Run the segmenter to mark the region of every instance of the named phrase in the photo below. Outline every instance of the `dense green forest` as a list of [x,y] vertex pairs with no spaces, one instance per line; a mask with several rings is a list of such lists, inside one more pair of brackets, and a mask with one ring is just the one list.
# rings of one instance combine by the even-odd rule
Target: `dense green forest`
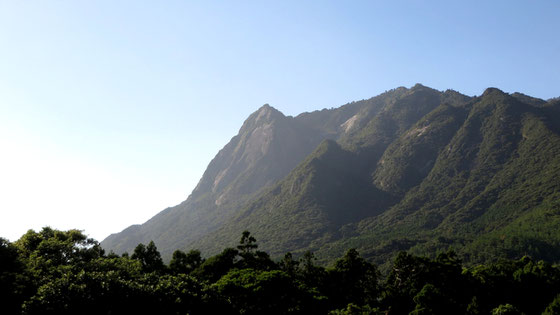
[[62,231],[45,228],[39,232],[31,230],[14,243],[0,238],[0,293],[2,297],[2,314],[278,314],[291,313],[314,314],[560,314],[560,268],[544,261],[536,261],[527,256],[517,260],[502,260],[481,265],[464,266],[452,250],[440,253],[434,258],[418,257],[405,252],[399,253],[385,273],[380,272],[377,266],[368,262],[354,249],[350,249],[329,267],[318,265],[311,251],[296,258],[287,252],[280,261],[273,261],[267,253],[259,250],[255,239],[248,231],[244,231],[236,248],[226,248],[217,255],[204,259],[198,250],[175,251],[169,263],[165,264],[154,243],[140,244],[129,254],[105,253],[97,241],[88,238],[78,230]]

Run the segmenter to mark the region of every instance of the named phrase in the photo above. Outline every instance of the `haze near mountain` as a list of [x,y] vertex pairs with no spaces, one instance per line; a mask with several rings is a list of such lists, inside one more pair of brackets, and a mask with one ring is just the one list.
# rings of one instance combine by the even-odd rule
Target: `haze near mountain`
[[350,103],[335,109],[328,109],[287,117],[269,105],[264,105],[247,119],[238,133],[212,160],[196,188],[182,204],[164,210],[142,225],[134,225],[103,240],[102,247],[120,253],[131,252],[137,244],[153,240],[166,258],[175,250],[201,249],[204,255],[214,254],[219,250],[236,244],[244,229],[255,235],[261,248],[275,256],[290,251],[297,253],[312,249],[323,262],[338,257],[351,246],[357,248],[366,258],[383,264],[401,249],[421,254],[430,254],[453,247],[469,262],[485,261],[503,257],[515,258],[527,254],[554,261],[560,260],[560,232],[556,231],[560,220],[560,135],[560,100],[545,101],[518,93],[508,94],[494,88],[487,89],[480,97],[470,97],[451,90],[441,92],[418,84],[410,89],[400,87],[367,100]]

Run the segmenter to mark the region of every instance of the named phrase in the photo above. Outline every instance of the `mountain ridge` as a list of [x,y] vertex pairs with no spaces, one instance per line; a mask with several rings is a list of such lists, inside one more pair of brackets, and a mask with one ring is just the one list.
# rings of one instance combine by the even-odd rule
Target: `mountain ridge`
[[[349,103],[337,108],[286,116],[267,104],[249,116],[237,134],[213,159],[192,194],[180,205],[166,209],[142,225],[132,226],[102,241],[103,248],[117,252],[131,251],[137,243],[154,240],[166,258],[173,250],[199,248],[206,254],[214,254],[224,243],[234,245],[242,230],[248,229],[257,236],[262,247],[273,255],[289,251],[296,253],[312,250],[325,263],[349,247],[356,247],[370,259],[383,264],[399,249],[424,254],[433,254],[450,246],[456,247],[463,256],[475,262],[499,256],[515,258],[523,252],[539,256],[538,246],[528,243],[527,228],[514,229],[512,224],[538,220],[557,206],[555,201],[560,185],[554,174],[560,174],[560,139],[558,135],[559,107],[557,99],[546,101],[518,93],[508,94],[496,88],[488,88],[480,96],[470,97],[450,89],[443,92],[418,84],[409,89],[400,86],[370,99]],[[499,229],[520,232],[519,242],[490,255],[490,244],[495,244]],[[545,230],[544,247],[560,248],[560,234]],[[537,199],[552,206],[547,210],[532,199]]]

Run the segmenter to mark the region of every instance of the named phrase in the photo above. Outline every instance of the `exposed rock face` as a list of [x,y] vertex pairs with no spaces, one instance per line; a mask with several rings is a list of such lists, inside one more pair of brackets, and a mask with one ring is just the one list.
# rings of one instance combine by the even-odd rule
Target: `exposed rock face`
[[301,124],[292,117],[287,117],[269,105],[264,105],[247,119],[236,136],[221,150],[211,163],[197,187],[193,191],[192,198],[197,198],[210,192],[215,196],[215,204],[219,206],[225,203],[232,198],[237,199],[242,195],[249,195],[275,182],[287,174],[292,169],[308,154],[316,147],[323,137],[316,131]]

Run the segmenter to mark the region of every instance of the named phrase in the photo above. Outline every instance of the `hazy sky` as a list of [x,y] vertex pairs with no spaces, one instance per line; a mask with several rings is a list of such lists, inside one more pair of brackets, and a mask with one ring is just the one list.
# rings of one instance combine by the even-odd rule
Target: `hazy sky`
[[142,223],[166,207],[176,205],[189,195],[211,159],[237,132],[245,118],[266,102],[289,115],[312,110],[339,106],[347,102],[371,97],[398,86],[410,87],[418,82],[440,90],[453,89],[469,95],[478,95],[491,85],[508,92],[518,91],[544,99],[560,96],[560,1],[183,1],[0,1],[0,236],[15,240],[29,228],[38,229],[47,225],[60,229],[77,228],[99,240],[132,224]]

